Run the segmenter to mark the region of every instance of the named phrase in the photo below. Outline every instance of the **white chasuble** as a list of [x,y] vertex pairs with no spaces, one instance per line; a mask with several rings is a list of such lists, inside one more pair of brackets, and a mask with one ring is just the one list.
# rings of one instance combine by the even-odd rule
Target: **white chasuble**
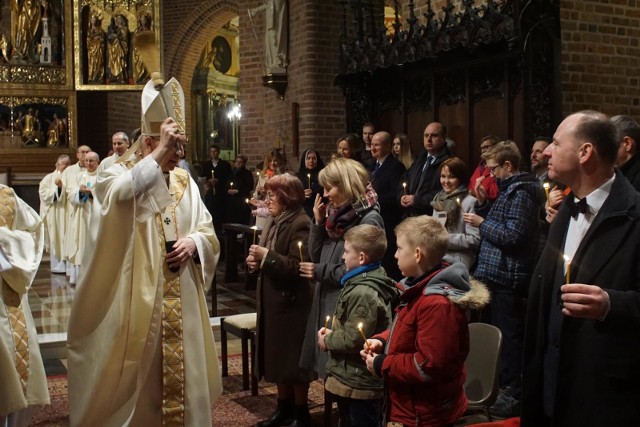
[[[219,364],[208,315],[205,293],[213,277],[220,251],[209,214],[201,200],[197,186],[185,170],[176,169],[170,173],[169,189],[157,162],[149,156],[134,165],[128,162],[117,164],[100,174],[94,191],[102,210],[92,256],[86,260],[73,305],[69,324],[68,345],[69,397],[71,426],[158,426],[163,425],[210,426],[210,405],[222,392]],[[201,265],[190,259],[175,273],[170,272],[164,260],[164,234],[161,214],[168,209],[174,217],[178,238],[189,237],[195,241]],[[169,377],[168,370],[178,374]]]
[[40,215],[45,227],[45,249],[50,249],[54,257],[61,260],[66,227],[66,194],[62,188],[59,192],[55,181],[61,177],[60,173],[55,171],[45,176],[39,185],[40,211]]
[[44,368],[39,348],[35,326],[28,302],[27,293],[34,278],[41,260],[44,241],[44,229],[40,219],[35,211],[15,195],[11,188],[0,184],[0,370],[0,417],[27,409],[28,406],[50,404]]

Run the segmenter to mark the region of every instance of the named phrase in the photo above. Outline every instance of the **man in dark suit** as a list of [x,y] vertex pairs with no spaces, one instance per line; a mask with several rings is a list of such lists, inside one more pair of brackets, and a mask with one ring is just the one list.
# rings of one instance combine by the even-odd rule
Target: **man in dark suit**
[[614,170],[618,146],[615,127],[603,113],[585,111],[570,115],[560,124],[554,136],[554,142],[544,150],[549,160],[549,177],[569,186],[574,193],[564,200],[551,226],[548,242],[534,273],[529,293],[523,367],[522,427],[560,426],[565,427],[625,426],[638,425],[640,418],[640,338],[640,266],[640,196],[620,172]]
[[441,190],[439,167],[442,162],[450,157],[446,143],[446,128],[443,124],[436,122],[432,122],[425,128],[423,139],[425,150],[416,161],[415,160],[406,175],[407,187],[406,185],[406,194],[401,197],[400,202],[402,207],[406,208],[405,216],[432,215],[432,207],[430,203],[438,192]]
[[392,139],[390,134],[386,132],[378,132],[372,137],[371,152],[373,162],[370,167],[372,184],[377,194],[380,207],[380,213],[384,221],[387,247],[382,263],[384,268],[390,276],[397,280],[401,280],[401,275],[395,259],[396,244],[394,230],[402,218],[402,213],[397,204],[397,190],[406,171],[405,167],[401,162],[391,155],[391,149]]
[[640,140],[640,125],[632,117],[621,115],[611,117],[611,122],[615,125],[618,132],[619,148],[616,164],[624,175],[637,190],[640,191],[640,158],[637,154],[637,145]]
[[206,178],[204,200],[205,205],[212,216],[214,228],[218,236],[221,240],[222,232],[222,225],[223,221],[226,216],[227,192],[232,174],[232,169],[229,163],[219,158],[220,152],[219,146],[214,144],[210,148],[210,160],[203,163],[202,168],[202,176]]
[[246,168],[247,156],[238,153],[235,160],[231,178],[227,191],[227,215],[225,221],[230,222],[244,224],[249,224],[251,215],[251,210],[247,201],[251,196],[254,186],[253,174]]

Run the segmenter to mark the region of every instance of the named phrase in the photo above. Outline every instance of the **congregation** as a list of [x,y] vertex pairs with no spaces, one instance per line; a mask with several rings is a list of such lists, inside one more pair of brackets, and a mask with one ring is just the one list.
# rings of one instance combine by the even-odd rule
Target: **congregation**
[[[113,134],[113,154],[103,160],[87,146],[77,147],[77,164],[63,154],[40,184],[42,229],[36,216],[10,189],[2,188],[2,197],[12,201],[16,214],[2,223],[0,239],[21,242],[1,247],[2,281],[18,295],[34,277],[25,266],[40,260],[20,260],[25,248],[46,244],[53,273],[65,274],[78,286],[68,335],[71,425],[153,425],[177,420],[185,425],[211,425],[210,403],[223,392],[203,293],[218,262],[225,223],[253,224],[263,232],[246,253],[247,274],[258,275],[256,376],[277,385],[277,409],[261,426],[311,426],[307,398],[310,381],[323,377],[326,390],[337,399],[341,426],[452,426],[467,408],[464,363],[469,351],[468,321],[483,321],[499,328],[503,337],[499,379],[500,393],[490,412],[500,418],[521,417],[522,426],[627,425],[640,418],[636,408],[633,367],[638,360],[634,327],[638,319],[640,165],[636,152],[640,126],[633,118],[586,111],[570,114],[551,137],[537,137],[532,145],[528,172],[517,144],[490,134],[480,140],[481,160],[472,172],[456,154],[444,124],[432,121],[424,129],[422,151],[413,154],[407,135],[377,131],[372,123],[364,124],[361,135],[342,135],[325,165],[320,152],[310,147],[302,153],[298,170],[291,169],[280,149],[269,150],[255,172],[247,167],[247,157],[239,154],[233,163],[220,159],[220,147],[211,145],[209,160],[195,167],[184,159],[186,136],[178,119],[143,103],[142,129],[130,139],[124,131]],[[0,412],[1,425],[26,425],[32,406],[47,403],[37,355],[32,355],[31,378],[18,370],[10,375],[25,398]],[[11,309],[6,316],[31,316]],[[4,273],[24,268],[21,277]]]

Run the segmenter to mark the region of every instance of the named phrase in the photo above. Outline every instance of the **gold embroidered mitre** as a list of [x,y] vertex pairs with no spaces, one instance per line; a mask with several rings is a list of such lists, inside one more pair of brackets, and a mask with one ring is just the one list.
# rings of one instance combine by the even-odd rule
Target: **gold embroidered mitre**
[[143,90],[142,95],[142,122],[141,129],[143,135],[160,136],[160,126],[167,117],[172,117],[178,124],[180,133],[185,133],[185,114],[184,109],[185,101],[183,89],[179,83],[175,78],[171,78],[159,92],[155,87],[152,80],[148,81]]

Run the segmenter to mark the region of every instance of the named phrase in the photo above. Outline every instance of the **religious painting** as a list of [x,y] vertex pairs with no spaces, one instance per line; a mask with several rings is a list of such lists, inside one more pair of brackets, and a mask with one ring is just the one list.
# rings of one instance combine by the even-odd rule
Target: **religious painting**
[[72,88],[71,47],[71,38],[66,36],[71,33],[71,16],[69,5],[65,5],[64,0],[9,0],[0,2],[0,84],[15,87],[28,87],[32,89],[68,89]]
[[0,94],[0,149],[50,149],[75,147],[74,134],[75,95],[70,94],[63,96],[5,96]]
[[[141,31],[152,31],[156,32],[156,40],[159,41],[159,0],[76,0],[74,27],[75,44],[80,48],[75,49],[76,85],[77,90],[140,90],[149,78],[149,72],[143,64],[138,51],[133,45],[133,38]],[[157,42],[158,56],[160,53],[160,43]]]

